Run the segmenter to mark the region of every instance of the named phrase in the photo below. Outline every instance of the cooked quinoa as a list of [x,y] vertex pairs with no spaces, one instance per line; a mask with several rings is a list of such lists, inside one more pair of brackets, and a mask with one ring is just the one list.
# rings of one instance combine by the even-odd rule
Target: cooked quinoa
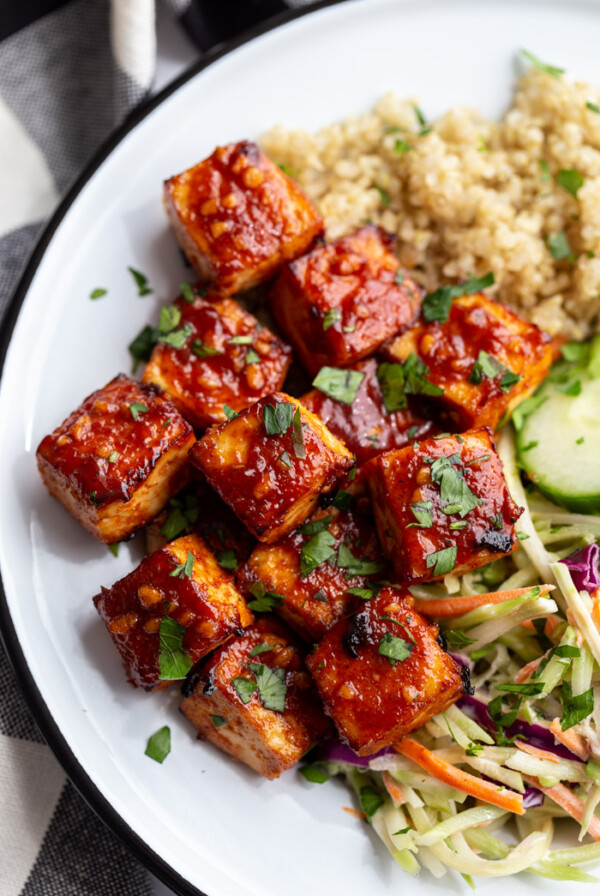
[[499,123],[486,120],[474,109],[455,107],[433,123],[426,122],[416,100],[403,100],[391,94],[384,96],[372,112],[332,125],[314,134],[275,127],[261,139],[264,150],[306,190],[325,218],[328,238],[333,239],[370,220],[397,234],[400,259],[429,291],[445,283],[494,272],[496,284],[489,292],[554,335],[583,338],[600,328],[600,89],[532,69],[519,81],[513,105]]

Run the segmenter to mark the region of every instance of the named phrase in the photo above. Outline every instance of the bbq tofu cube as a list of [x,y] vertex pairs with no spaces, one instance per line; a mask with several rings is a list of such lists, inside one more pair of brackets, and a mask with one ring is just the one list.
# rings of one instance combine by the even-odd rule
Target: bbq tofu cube
[[271,291],[271,306],[276,319],[295,349],[304,367],[313,375],[323,366],[345,367],[373,353],[384,341],[413,323],[419,313],[422,292],[401,268],[393,252],[394,239],[377,227],[369,224],[353,234],[329,244],[320,245],[282,270]]
[[214,283],[221,291],[229,294],[250,288],[272,276],[280,265],[304,253],[323,232],[323,221],[308,199],[290,179],[262,153],[256,144],[246,141],[217,148],[211,156],[192,168],[166,181],[164,191],[165,208],[180,245],[202,280]]
[[[435,434],[439,428],[406,400],[406,406],[388,412],[377,373],[384,379],[389,365],[380,366],[374,358],[357,363],[352,369],[363,378],[351,402],[341,400],[319,389],[312,390],[300,398],[302,404],[319,417],[332,433],[338,437],[355,455],[358,464],[362,464],[379,453],[404,446],[410,441]],[[389,396],[387,402],[391,408],[397,406]]]
[[149,691],[165,687],[174,680],[184,678],[192,665],[253,620],[252,616],[229,574],[221,568],[205,542],[197,535],[189,535],[174,541],[144,559],[134,571],[94,597],[94,603],[108,630],[121,656],[130,682]]
[[448,426],[454,431],[485,426],[496,429],[506,414],[533,392],[548,373],[553,359],[553,348],[550,337],[533,325],[523,320],[508,308],[478,293],[456,299],[451,305],[448,320],[422,322],[389,343],[384,352],[390,361],[403,363],[409,360],[409,366],[416,370],[419,366],[427,381],[438,389],[439,394],[436,398],[443,406]]
[[317,641],[338,619],[354,610],[361,603],[379,590],[373,583],[386,577],[387,565],[383,558],[375,532],[369,499],[364,486],[353,483],[346,489],[338,489],[331,505],[314,513],[304,525],[275,545],[259,544],[251,554],[240,582],[240,588],[254,599],[249,606],[259,608],[271,605],[282,618],[303,637],[312,642]]
[[237,412],[247,407],[263,395],[279,389],[283,384],[291,359],[291,349],[233,300],[225,297],[197,298],[191,303],[180,297],[163,315],[163,329],[172,326],[155,348],[143,376],[144,382],[153,382],[169,393],[179,410],[196,428],[203,430],[210,425],[227,419],[222,406],[227,405]]
[[385,587],[378,596],[366,602],[358,613],[341,620],[327,632],[306,661],[315,681],[326,710],[333,720],[341,739],[360,755],[369,755],[401,739],[409,732],[423,725],[435,714],[443,711],[460,697],[463,691],[461,668],[437,643],[438,629],[415,611],[411,594],[392,587]]
[[284,393],[276,392],[263,398],[227,423],[212,427],[196,445],[190,455],[191,462],[199,467],[212,486],[248,528],[261,542],[272,543],[282,538],[303,522],[313,509],[320,495],[330,492],[337,482],[354,464],[352,456],[342,443],[331,434],[316,416],[305,410],[297,400]]
[[242,636],[229,642],[204,661],[185,685],[181,709],[197,729],[199,738],[206,739],[231,756],[268,778],[275,778],[299,761],[303,755],[329,732],[329,725],[303,660],[305,651],[295,637],[277,619],[264,617],[246,629]]
[[400,580],[410,583],[424,582],[442,578],[449,573],[460,575],[512,552],[517,544],[514,524],[522,512],[511,499],[503,474],[502,466],[489,430],[484,428],[459,435],[428,440],[380,455],[366,464],[365,471],[372,497],[380,541]]
[[140,384],[120,374],[104,387],[91,395],[52,433],[44,438],[37,449],[38,468],[48,489],[82,525],[103,542],[110,544],[126,538],[150,521],[163,509],[169,498],[185,484],[189,475],[188,452],[195,440],[192,428],[181,416],[168,396],[154,386]]
[[147,553],[151,553],[184,534],[198,533],[202,536],[214,554],[220,566],[233,574],[235,579],[257,542],[229,507],[205,482],[200,481],[169,500],[166,509],[145,529]]

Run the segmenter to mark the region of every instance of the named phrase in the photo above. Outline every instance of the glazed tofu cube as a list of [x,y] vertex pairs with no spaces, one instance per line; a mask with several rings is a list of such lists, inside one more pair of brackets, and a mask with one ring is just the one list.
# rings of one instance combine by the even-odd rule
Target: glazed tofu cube
[[215,557],[199,535],[189,535],[172,542],[144,559],[135,570],[94,597],[94,603],[120,654],[129,680],[132,684],[148,691],[164,688],[174,680],[184,678],[192,665],[251,622],[253,618],[229,574],[220,567]]
[[331,716],[341,739],[360,755],[369,755],[397,741],[455,702],[463,693],[462,667],[440,647],[436,640],[439,630],[414,610],[414,602],[410,594],[393,587],[385,587],[377,597],[366,602],[356,614],[341,620],[329,630],[307,659],[307,665],[315,681],[327,713]]
[[522,512],[511,499],[504,477],[502,466],[489,430],[485,428],[458,435],[434,438],[380,455],[364,466],[371,493],[379,537],[384,551],[392,563],[399,580],[412,584],[440,579],[450,573],[461,575],[512,552],[517,544],[514,524]]
[[38,469],[47,488],[84,527],[100,540],[109,544],[126,538],[153,519],[163,508],[170,497],[186,483],[189,474],[188,453],[195,440],[192,427],[178,412],[170,398],[153,385],[140,384],[124,375],[120,375],[91,395],[56,429],[42,440],[37,450]]
[[405,364],[410,358],[410,367],[419,368],[422,374],[440,393],[435,399],[443,407],[446,424],[454,431],[488,426],[495,430],[508,413],[534,391],[549,372],[554,352],[550,337],[534,325],[523,320],[511,310],[479,293],[459,298],[452,302],[447,320],[426,322],[422,320],[416,326],[394,339],[384,349],[389,360]]
[[[353,365],[352,369],[363,377],[352,402],[342,401],[318,389],[313,389],[299,399],[305,407],[319,417],[332,433],[342,440],[348,449],[353,452],[359,465],[382,452],[405,446],[410,441],[433,435],[440,429],[407,399],[404,407],[388,412],[378,377],[381,366],[374,358]],[[395,406],[389,398],[390,408]]]
[[302,407],[299,401],[284,393],[276,392],[261,399],[227,423],[212,427],[194,447],[189,458],[205,475],[209,483],[249,529],[261,542],[272,543],[282,538],[303,522],[315,506],[320,495],[330,492],[338,481],[354,464],[352,456],[342,443],[331,434],[319,419]]
[[345,367],[373,353],[383,342],[413,323],[420,310],[421,290],[401,268],[393,250],[395,240],[380,228],[368,224],[353,234],[329,244],[320,245],[283,269],[271,290],[271,307],[276,320],[296,351],[301,362],[309,373],[316,374],[322,366]]
[[323,232],[323,221],[309,200],[283,171],[266,157],[255,143],[244,141],[217,148],[211,156],[188,170],[166,181],[164,189],[164,202],[167,214],[182,249],[202,280],[215,284],[219,290],[229,294],[248,289],[270,278],[282,264],[304,253]]
[[[196,297],[192,303],[180,296],[170,310],[171,325],[175,320],[175,328],[161,337],[166,341],[159,341],[144,372],[143,382],[153,382],[168,393],[185,418],[201,431],[210,425],[227,419],[222,406],[227,405],[237,412],[247,407],[263,395],[279,389],[283,384],[291,359],[291,349],[231,298],[214,296],[209,298]],[[171,337],[182,333],[182,341]]]
[[329,732],[329,724],[303,661],[305,650],[293,635],[276,618],[264,617],[245,630],[242,636],[229,642],[204,661],[185,684],[181,710],[196,727],[199,738],[208,740],[221,750],[268,778],[273,779],[298,762],[303,755]]
[[387,566],[378,543],[366,487],[352,483],[344,488],[337,490],[330,505],[313,513],[307,523],[276,544],[271,545],[259,544],[251,554],[239,583],[241,588],[252,599],[250,606],[260,608],[266,600],[285,621],[308,641],[315,642],[340,618],[355,610],[360,603],[378,591],[377,581],[387,578]]
[[202,536],[214,554],[220,566],[232,573],[235,580],[256,544],[255,540],[231,509],[204,481],[199,481],[171,499],[164,510],[145,530],[147,553],[151,553],[173,540],[185,534],[197,533]]

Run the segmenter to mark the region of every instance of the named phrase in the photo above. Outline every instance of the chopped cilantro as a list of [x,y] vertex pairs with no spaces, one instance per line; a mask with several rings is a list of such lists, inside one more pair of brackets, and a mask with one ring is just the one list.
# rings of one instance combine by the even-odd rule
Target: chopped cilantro
[[338,489],[335,494],[332,502],[332,506],[339,510],[343,511],[352,507],[355,502],[354,496],[349,492],[342,489]]
[[132,267],[127,267],[132,276],[138,289],[138,296],[144,296],[152,293],[153,291],[148,284],[148,278],[142,273]]
[[198,338],[193,340],[191,347],[191,351],[196,357],[205,358],[223,354],[223,352],[215,347],[205,344]]
[[299,459],[306,459],[306,450],[304,440],[302,422],[299,408],[296,408],[293,416],[292,425],[292,444],[295,456]]
[[238,561],[234,549],[219,550],[215,555],[218,563],[222,568],[236,571],[238,568]]
[[165,306],[161,309],[158,327],[157,329],[159,335],[165,335],[177,328],[181,320],[181,311],[177,306],[172,305],[170,306]]
[[244,676],[235,676],[230,682],[236,691],[242,703],[245,704],[249,703],[253,693],[257,690],[257,684]]
[[340,308],[334,307],[329,310],[324,316],[323,321],[323,331],[327,331],[334,323],[339,322],[342,318],[342,314]]
[[407,406],[407,400],[404,387],[405,383],[404,369],[402,364],[383,362],[377,367],[377,378],[380,386],[384,404],[387,414],[392,413]]
[[192,658],[183,646],[185,628],[169,616],[164,616],[161,620],[159,632],[159,651],[158,655],[159,679],[164,680],[175,680],[185,678],[193,664]]
[[467,647],[474,642],[474,639],[470,638],[461,630],[451,630],[444,633],[444,636],[449,646],[454,649],[462,649]]
[[403,154],[408,152],[412,150],[413,148],[410,143],[403,139],[397,138],[394,143],[394,151],[398,154]]
[[385,800],[381,793],[371,785],[363,785],[359,791],[359,799],[361,807],[367,819],[369,821],[379,808],[384,804]]
[[147,324],[140,332],[129,345],[128,349],[134,360],[134,365],[133,371],[134,373],[140,361],[148,361],[157,342],[157,335],[155,329]]
[[571,195],[576,198],[578,191],[584,184],[584,177],[575,169],[561,169],[556,176],[557,183]]
[[263,642],[254,647],[249,653],[249,657],[254,657],[262,653],[267,652],[273,650],[275,645],[268,645]]
[[524,683],[504,683],[495,686],[497,690],[518,695],[524,697],[532,697],[540,694],[544,690],[545,684],[542,682],[526,682]]
[[260,363],[260,357],[257,352],[253,348],[249,348],[246,353],[245,360],[245,364],[248,365],[258,363]]
[[109,544],[108,547],[109,551],[112,553],[114,557],[117,557],[119,552],[119,542],[115,542],[117,543]]
[[305,780],[311,783],[324,783],[330,779],[329,775],[315,764],[309,764],[301,767],[299,770]]
[[346,593],[360,598],[363,600],[369,600],[377,596],[382,587],[382,585],[371,583],[366,583],[360,587],[354,587],[347,589]]
[[560,231],[552,237],[549,237],[547,242],[550,253],[555,260],[559,260],[570,259],[574,257],[572,250],[567,237],[564,231]]
[[262,582],[256,582],[249,586],[248,589],[254,600],[248,601],[248,608],[255,612],[271,612],[275,607],[279,606],[281,602],[285,600],[285,596],[272,592],[268,592]]
[[227,719],[220,715],[215,715],[211,714],[210,717],[213,724],[215,728],[219,728],[227,723]]
[[285,701],[287,690],[287,686],[285,682],[285,671],[281,668],[271,668],[263,664],[248,664],[248,668],[254,672],[256,679],[256,685],[258,689],[258,696],[265,708],[276,712],[283,713],[285,708]]
[[382,204],[387,207],[390,205],[391,201],[390,197],[386,190],[385,190],[379,185],[375,183],[375,189],[378,191]]
[[429,568],[433,567],[434,576],[442,576],[451,572],[455,564],[457,556],[457,546],[454,545],[432,553],[428,554],[426,560],[426,567]]
[[191,304],[195,301],[195,297],[194,290],[191,284],[187,282],[182,282],[178,285],[182,296],[187,303]]
[[169,574],[170,577],[174,577],[185,578],[183,577],[191,578],[193,572],[194,560],[194,554],[188,550],[185,562],[177,565]]
[[228,344],[239,345],[252,345],[252,335],[238,335],[228,340]]
[[409,506],[416,520],[417,521],[407,525],[406,528],[412,527],[429,528],[433,527],[432,510],[433,506],[432,501],[423,501],[421,502],[412,502]]
[[594,103],[590,101],[589,101],[587,102],[586,103],[586,108],[593,112],[597,114],[600,114],[600,107]]
[[288,452],[287,451],[283,451],[279,459],[287,468],[291,468],[292,464],[292,462]]
[[348,369],[342,369],[324,366],[312,382],[313,386],[333,399],[349,405],[352,404],[362,383],[365,376],[364,372]]
[[305,578],[321,564],[332,559],[336,554],[335,548],[336,540],[328,531],[321,531],[314,536],[308,541],[304,543],[301,549],[300,561],[301,569],[301,578]]
[[274,405],[268,404],[263,407],[263,419],[266,432],[269,436],[285,434],[292,424],[295,409],[294,405],[288,402],[276,402]]
[[337,563],[338,568],[346,569],[346,577],[372,575],[381,572],[385,569],[385,564],[379,562],[367,560],[360,560],[353,555],[349,548],[345,545],[341,544],[338,550]]
[[145,751],[145,755],[157,762],[161,764],[171,751],[171,738],[169,726],[164,726],[152,734],[148,740]]
[[327,516],[305,524],[297,528],[297,532],[301,534],[314,535],[326,530],[334,518],[331,516]]
[[414,647],[414,643],[409,642],[399,637],[393,635],[388,630],[381,638],[378,648],[378,653],[388,658],[393,667],[397,661],[401,662],[407,659],[410,655]]
[[424,297],[422,305],[422,315],[425,321],[430,322],[435,320],[443,322],[447,320],[450,312],[451,303],[453,299],[476,293],[494,284],[495,280],[493,273],[489,273],[481,278],[471,278],[461,284],[441,287]]
[[543,184],[551,180],[551,175],[550,170],[548,164],[545,160],[539,160],[538,164],[540,171],[540,179]]
[[564,74],[565,70],[549,64],[545,63],[533,54],[525,49],[521,49],[522,54],[532,65],[532,66],[541,71],[554,77],[559,77]]
[[137,422],[140,414],[147,413],[149,409],[145,403],[137,402],[133,402],[129,407],[130,412],[135,422]]
[[108,291],[106,288],[95,288],[90,292],[89,297],[90,299],[95,300],[100,298],[106,295]]
[[230,407],[227,404],[223,404],[223,410],[225,415],[228,421],[230,421],[238,417],[239,413],[235,411]]
[[593,712],[594,706],[594,693],[592,688],[579,695],[574,696],[571,685],[567,681],[563,681],[562,688],[562,695],[563,713],[560,722],[562,730],[565,731],[587,718]]

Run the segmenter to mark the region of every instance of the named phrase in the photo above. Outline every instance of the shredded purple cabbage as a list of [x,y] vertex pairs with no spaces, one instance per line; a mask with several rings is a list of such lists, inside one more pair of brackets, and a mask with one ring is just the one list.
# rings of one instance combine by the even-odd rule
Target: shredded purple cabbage
[[578,550],[566,558],[560,561],[569,567],[574,584],[578,591],[584,590],[591,594],[596,591],[600,585],[600,548],[595,542],[583,548]]
[[523,794],[523,807],[525,810],[542,806],[544,799],[544,794],[536,788],[532,787],[528,787]]
[[393,747],[387,747],[371,755],[365,756],[358,756],[351,748],[337,740],[328,740],[319,745],[312,754],[315,759],[325,761],[342,762],[364,768],[368,767],[370,760],[376,757],[391,754],[395,754]]

